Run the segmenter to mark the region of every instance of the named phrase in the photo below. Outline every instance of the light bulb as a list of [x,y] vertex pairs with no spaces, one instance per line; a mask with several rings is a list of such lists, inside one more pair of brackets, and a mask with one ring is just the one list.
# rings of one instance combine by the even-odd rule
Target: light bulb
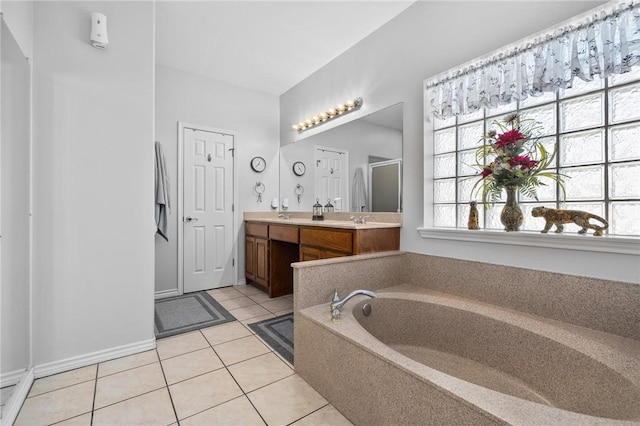
[[347,107],[350,109],[351,109],[355,106],[355,102],[354,100],[350,100],[346,102]]
[[337,113],[336,109],[334,108],[332,108],[328,110],[328,113],[330,117],[332,117],[336,115]]

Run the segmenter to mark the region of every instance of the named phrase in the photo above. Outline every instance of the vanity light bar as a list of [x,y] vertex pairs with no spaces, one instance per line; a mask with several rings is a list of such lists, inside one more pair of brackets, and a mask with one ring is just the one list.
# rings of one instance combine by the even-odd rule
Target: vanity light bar
[[329,109],[322,113],[306,119],[292,125],[292,129],[298,131],[302,131],[332,119],[343,114],[353,111],[361,107],[363,103],[363,98],[356,98],[358,99],[349,100],[344,103],[340,104],[335,107]]

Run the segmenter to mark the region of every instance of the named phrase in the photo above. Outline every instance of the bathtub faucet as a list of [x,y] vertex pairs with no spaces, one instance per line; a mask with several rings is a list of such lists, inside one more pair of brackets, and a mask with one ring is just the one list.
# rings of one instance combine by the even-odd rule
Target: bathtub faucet
[[340,318],[342,308],[346,302],[355,296],[360,295],[365,295],[372,298],[376,298],[376,294],[374,292],[366,290],[356,290],[348,294],[345,298],[341,300],[336,289],[334,293],[330,306],[332,319],[334,321],[338,321]]

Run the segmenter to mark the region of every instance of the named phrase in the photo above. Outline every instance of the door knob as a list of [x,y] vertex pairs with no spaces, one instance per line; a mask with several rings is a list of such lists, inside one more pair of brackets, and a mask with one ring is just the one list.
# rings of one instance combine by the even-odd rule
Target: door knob
[[198,218],[188,217],[186,217],[185,220],[186,222],[197,221],[198,221]]

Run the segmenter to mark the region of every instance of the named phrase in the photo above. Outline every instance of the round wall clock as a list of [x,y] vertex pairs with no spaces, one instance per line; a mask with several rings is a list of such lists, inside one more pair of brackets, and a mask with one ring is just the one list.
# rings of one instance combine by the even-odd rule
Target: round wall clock
[[266,167],[266,162],[264,158],[257,156],[252,158],[250,164],[252,169],[256,172],[260,173],[264,171]]
[[293,171],[295,175],[300,176],[304,175],[304,174],[306,171],[306,167],[304,163],[300,161],[296,161],[293,165]]

